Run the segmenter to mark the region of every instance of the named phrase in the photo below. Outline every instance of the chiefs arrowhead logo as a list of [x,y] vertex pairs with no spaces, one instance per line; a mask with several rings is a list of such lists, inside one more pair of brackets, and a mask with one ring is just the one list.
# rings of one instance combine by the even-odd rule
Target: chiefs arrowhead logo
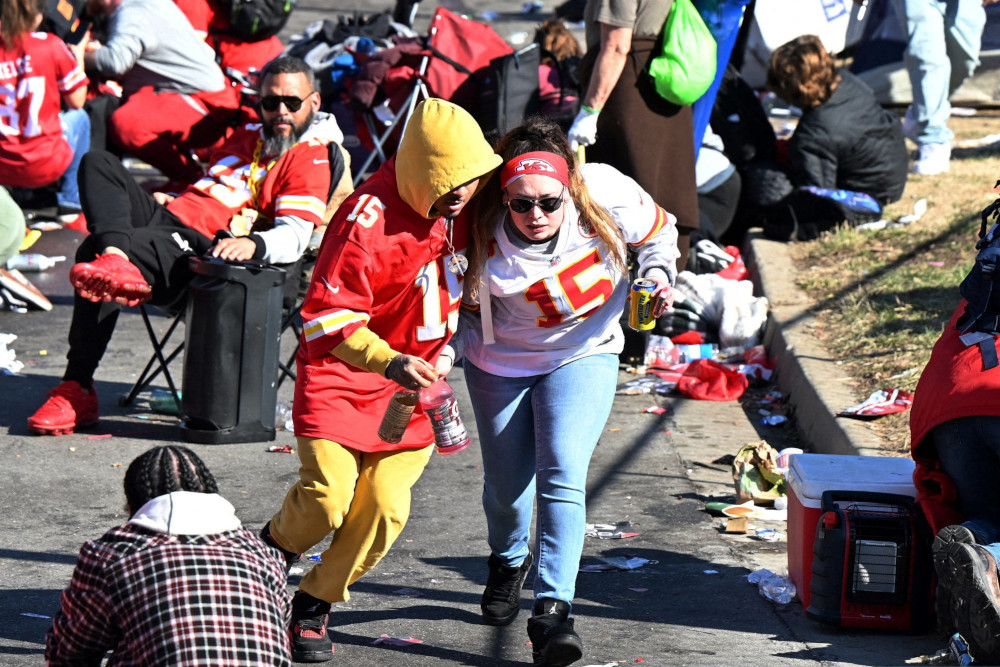
[[527,158],[518,162],[514,170],[515,172],[521,172],[530,171],[534,172],[541,171],[546,171],[555,173],[557,171],[548,161],[538,158]]

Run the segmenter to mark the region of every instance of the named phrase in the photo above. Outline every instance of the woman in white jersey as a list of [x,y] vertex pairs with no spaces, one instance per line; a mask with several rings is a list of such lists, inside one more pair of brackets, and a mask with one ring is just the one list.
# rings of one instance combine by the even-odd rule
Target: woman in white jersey
[[[536,554],[535,603],[528,628],[536,665],[567,665],[582,657],[582,643],[569,618],[585,531],[585,485],[590,458],[609,415],[618,378],[618,354],[623,350],[623,334],[619,322],[630,288],[626,266],[628,245],[637,252],[640,276],[655,281],[660,313],[670,303],[678,248],[674,216],[661,209],[635,181],[606,164],[577,165],[562,130],[554,122],[534,118],[502,137],[496,149],[505,162],[500,175],[482,192],[483,204],[473,225],[465,287],[466,312],[479,310],[479,319],[464,317],[467,327],[455,344],[465,356],[465,372],[478,426],[484,465],[483,503],[488,522],[489,576],[481,604],[485,623],[506,626],[518,615],[520,590]],[[538,503],[538,522],[533,549],[528,546],[534,502]]]

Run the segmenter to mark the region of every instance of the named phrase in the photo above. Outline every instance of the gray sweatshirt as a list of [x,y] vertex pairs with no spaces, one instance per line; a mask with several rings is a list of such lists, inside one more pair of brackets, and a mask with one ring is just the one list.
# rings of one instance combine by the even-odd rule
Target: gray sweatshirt
[[110,18],[107,42],[93,54],[97,70],[101,75],[119,82],[127,95],[143,87],[153,85],[156,89],[185,93],[219,91],[226,85],[225,75],[215,61],[213,51],[196,33],[186,17],[172,0],[124,0]]

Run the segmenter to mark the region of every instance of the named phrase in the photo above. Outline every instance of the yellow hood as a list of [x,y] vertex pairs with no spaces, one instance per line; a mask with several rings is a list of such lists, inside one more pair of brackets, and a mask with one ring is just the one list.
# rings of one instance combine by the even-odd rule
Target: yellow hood
[[476,178],[480,178],[477,193],[484,187],[491,172],[501,164],[502,160],[491,148],[474,118],[462,108],[445,100],[432,98],[421,102],[415,109],[408,122],[397,152],[395,163],[399,196],[415,211],[428,218],[438,217],[431,213],[432,206],[439,198],[455,188]]

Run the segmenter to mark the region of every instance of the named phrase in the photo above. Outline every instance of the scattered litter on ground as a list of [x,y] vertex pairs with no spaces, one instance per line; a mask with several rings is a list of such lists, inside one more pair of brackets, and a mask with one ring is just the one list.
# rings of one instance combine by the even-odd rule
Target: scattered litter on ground
[[778,532],[773,529],[767,528],[758,528],[755,532],[756,537],[762,541],[775,542],[779,540],[781,536]]
[[[96,439],[111,438],[112,434],[109,433],[105,434],[99,434],[86,436],[88,440],[92,439]],[[119,466],[122,464],[115,464]]]
[[616,388],[616,395],[637,395],[648,394],[667,395],[672,392],[676,384],[664,380],[656,376],[647,375],[627,381]]
[[789,579],[763,567],[747,575],[748,582],[757,585],[761,596],[780,604],[788,604],[796,597],[796,587]]
[[731,517],[727,519],[725,527],[725,532],[731,534],[746,534],[748,529],[748,519],[745,517]]
[[840,416],[867,419],[907,411],[912,405],[913,397],[912,393],[893,388],[885,388],[874,392],[863,402],[844,409],[837,413]]
[[307,556],[308,561],[321,561],[321,554],[312,554]]
[[602,562],[594,564],[585,564],[580,566],[579,572],[594,572],[638,569],[648,564],[655,564],[659,561],[636,557],[620,556],[622,557],[597,557]]
[[410,637],[406,638],[396,637],[392,637],[386,634],[382,634],[381,636],[373,641],[373,644],[384,644],[398,646],[403,646],[413,644],[419,644],[423,643],[423,640]]
[[667,412],[667,408],[660,406],[649,406],[641,411],[648,414],[663,414]]
[[776,426],[784,424],[788,422],[788,418],[783,415],[767,415],[761,419],[761,424],[767,426]]
[[951,665],[965,666],[974,664],[974,660],[970,654],[968,644],[961,634],[956,632],[950,637],[948,647],[937,651],[930,655],[922,655],[905,660],[905,664]]
[[744,503],[749,500],[753,501],[757,504],[771,504],[775,498],[786,495],[787,483],[785,477],[778,469],[777,457],[779,453],[765,441],[745,444],[736,455],[732,468],[732,473],[735,485],[737,504]]
[[17,375],[25,365],[21,362],[16,360],[16,352],[12,349],[8,348],[8,344],[17,339],[17,335],[6,333],[0,333],[0,369],[7,375]]
[[403,597],[412,598],[423,597],[423,593],[416,589],[407,587],[394,590],[393,594]]
[[289,445],[284,445],[282,446],[270,446],[267,450],[268,452],[293,454],[296,451]]
[[892,220],[888,220],[884,219],[855,225],[855,229],[872,231],[884,229],[888,227],[897,227],[907,225],[920,219],[926,213],[928,206],[926,198],[921,198],[915,202],[912,214],[904,215]]
[[608,523],[602,524],[586,524],[585,535],[589,537],[596,537],[600,539],[623,539],[638,536],[638,532],[629,531],[628,529],[633,527],[632,522],[627,520],[612,524]]
[[162,414],[167,414],[176,416],[180,416],[180,407],[177,401],[181,396],[179,391],[176,399],[171,391],[160,388],[154,388],[151,393],[149,400],[149,407],[151,411]]

